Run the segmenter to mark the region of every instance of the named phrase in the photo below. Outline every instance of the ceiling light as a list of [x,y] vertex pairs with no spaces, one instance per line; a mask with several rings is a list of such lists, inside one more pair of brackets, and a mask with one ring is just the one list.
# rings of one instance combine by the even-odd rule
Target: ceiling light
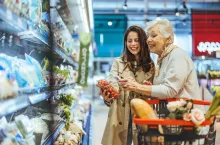
[[124,3],[123,9],[127,9],[127,0],[125,0]]
[[112,26],[112,21],[108,21],[108,25],[111,26]]
[[125,3],[123,7],[123,9],[127,9],[127,4]]

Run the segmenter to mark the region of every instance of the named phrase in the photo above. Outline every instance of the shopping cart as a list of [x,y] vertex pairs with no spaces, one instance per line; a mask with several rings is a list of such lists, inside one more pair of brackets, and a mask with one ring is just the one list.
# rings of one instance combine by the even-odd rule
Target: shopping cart
[[[169,103],[167,102],[176,101],[180,99],[168,99],[166,100],[148,100],[147,102],[153,106],[155,107],[153,107],[156,111],[159,117],[159,119],[144,119],[136,118],[134,115],[134,123],[137,124],[138,144],[139,145],[183,145],[187,144],[192,145],[214,145],[215,143],[215,139],[216,133],[214,127],[214,117],[209,120],[205,120],[201,125],[201,126],[205,126],[209,128],[207,132],[205,133],[198,134],[196,128],[195,124],[190,121],[179,120],[171,119],[166,119],[167,115],[168,117],[169,112],[166,106]],[[193,100],[194,104],[203,105],[210,105],[211,103],[207,101],[197,100]],[[144,132],[145,131],[141,130],[141,125],[146,125],[148,126],[148,130]],[[162,125],[163,133],[161,133],[158,129],[158,125]],[[186,100],[188,99],[183,99]]]

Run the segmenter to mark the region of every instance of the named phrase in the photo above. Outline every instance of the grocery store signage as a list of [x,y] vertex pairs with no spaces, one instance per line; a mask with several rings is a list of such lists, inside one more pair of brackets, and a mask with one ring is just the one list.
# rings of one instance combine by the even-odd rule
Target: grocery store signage
[[79,85],[86,87],[87,85],[88,71],[89,67],[88,69],[89,55],[89,48],[91,40],[92,35],[90,34],[92,33],[87,33],[83,32],[79,34],[80,38],[80,49],[79,66],[78,81],[77,81]]
[[192,10],[192,40],[193,56],[199,56],[216,57],[216,52],[220,50],[220,31],[219,22],[220,16],[218,12],[207,12],[202,11]]
[[218,42],[200,42],[198,46],[197,47],[198,51],[201,52],[206,52],[206,51],[210,54],[215,51],[220,51],[220,43]]

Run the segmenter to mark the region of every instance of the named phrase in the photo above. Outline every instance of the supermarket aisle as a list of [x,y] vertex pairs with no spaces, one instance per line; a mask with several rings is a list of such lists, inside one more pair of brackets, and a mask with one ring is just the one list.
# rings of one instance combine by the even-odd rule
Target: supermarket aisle
[[93,106],[94,110],[93,115],[94,115],[93,120],[93,136],[92,141],[93,139],[93,145],[101,145],[101,141],[105,126],[107,119],[108,109],[107,105],[106,107],[102,100],[97,100],[93,102]]

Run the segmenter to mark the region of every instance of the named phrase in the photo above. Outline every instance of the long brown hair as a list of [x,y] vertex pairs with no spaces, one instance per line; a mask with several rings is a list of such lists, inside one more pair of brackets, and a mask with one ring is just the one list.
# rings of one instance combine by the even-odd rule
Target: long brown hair
[[126,31],[124,35],[124,46],[122,58],[123,61],[128,63],[129,64],[131,69],[134,69],[134,67],[131,63],[135,61],[135,56],[129,51],[126,44],[128,35],[131,31],[136,32],[137,32],[138,36],[138,40],[140,44],[140,50],[139,55],[138,53],[140,59],[139,60],[138,64],[139,68],[142,68],[144,72],[146,72],[150,71],[151,67],[155,66],[154,65],[152,60],[150,56],[150,52],[148,46],[146,42],[147,38],[147,36],[145,32],[141,27],[133,25],[134,26],[130,26]]

